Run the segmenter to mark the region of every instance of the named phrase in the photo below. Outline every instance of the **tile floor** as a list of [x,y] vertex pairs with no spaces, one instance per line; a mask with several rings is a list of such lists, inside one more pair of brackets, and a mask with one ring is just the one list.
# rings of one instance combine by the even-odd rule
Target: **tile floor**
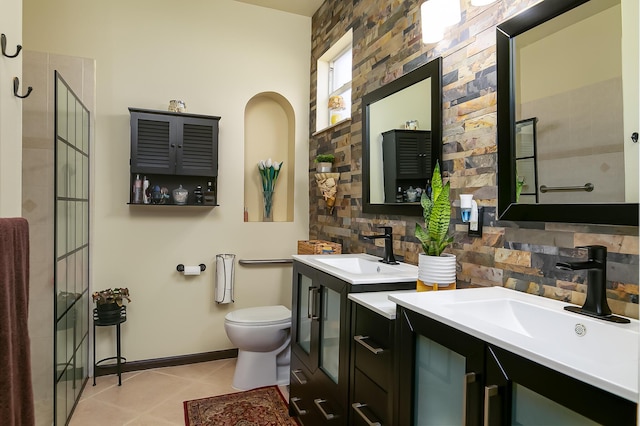
[[[122,374],[122,386],[117,386],[117,376],[113,375],[97,377],[95,388],[90,377],[69,424],[71,426],[185,426],[184,417],[183,401],[230,393],[238,391],[231,386],[236,359],[229,359],[126,373]],[[279,388],[288,399],[288,394],[285,385]]]

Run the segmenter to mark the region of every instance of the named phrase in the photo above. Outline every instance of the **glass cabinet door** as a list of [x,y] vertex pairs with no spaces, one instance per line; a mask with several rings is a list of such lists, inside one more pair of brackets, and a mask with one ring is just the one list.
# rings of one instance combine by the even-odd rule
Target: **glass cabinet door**
[[311,350],[311,337],[312,323],[313,299],[314,301],[313,292],[315,289],[311,278],[303,274],[298,274],[298,281],[299,290],[298,295],[298,304],[299,308],[297,314],[297,329],[296,342],[308,355]]
[[336,383],[338,383],[340,354],[340,325],[341,303],[341,294],[333,289],[326,287],[322,287],[322,311],[320,333],[320,346],[321,350],[320,361],[320,366],[325,373]]
[[517,383],[513,383],[512,388],[512,412],[511,425],[530,425],[554,424],[568,426],[594,426],[599,424],[523,386]]
[[464,425],[463,415],[464,395],[463,385],[466,371],[466,362],[465,357],[423,336],[419,335],[416,342],[414,415],[415,425]]

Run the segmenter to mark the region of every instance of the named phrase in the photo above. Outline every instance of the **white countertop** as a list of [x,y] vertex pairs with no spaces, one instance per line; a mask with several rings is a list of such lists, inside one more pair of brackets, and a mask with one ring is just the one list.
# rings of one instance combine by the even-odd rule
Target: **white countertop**
[[399,290],[395,291],[384,291],[360,293],[350,293],[348,296],[349,299],[371,310],[388,319],[394,320],[396,316],[396,303],[389,299],[389,295],[412,294],[418,293],[415,290]]
[[383,283],[390,284],[397,283],[416,282],[418,275],[418,267],[414,265],[401,262],[395,265],[387,264],[380,262],[381,258],[364,253],[355,253],[353,254],[321,255],[292,255],[293,259],[338,278],[353,285],[366,284],[379,284]]
[[[632,318],[630,324],[617,324],[565,311],[563,307],[571,304],[500,287],[490,287],[409,294],[389,294],[391,301],[410,310],[445,324],[516,354],[634,402],[638,401],[639,334],[640,323]],[[578,334],[578,328],[587,331],[583,334]]]

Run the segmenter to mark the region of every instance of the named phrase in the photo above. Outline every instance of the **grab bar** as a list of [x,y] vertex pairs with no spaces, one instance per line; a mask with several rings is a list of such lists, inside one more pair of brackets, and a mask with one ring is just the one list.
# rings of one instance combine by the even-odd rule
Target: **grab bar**
[[544,193],[548,192],[571,191],[583,191],[590,192],[594,190],[594,185],[591,183],[587,183],[583,186],[572,186],[552,187],[548,187],[545,185],[540,185],[540,192]]
[[242,259],[238,261],[240,265],[248,266],[257,265],[266,265],[287,264],[292,264],[294,260],[290,259],[252,259],[248,260]]

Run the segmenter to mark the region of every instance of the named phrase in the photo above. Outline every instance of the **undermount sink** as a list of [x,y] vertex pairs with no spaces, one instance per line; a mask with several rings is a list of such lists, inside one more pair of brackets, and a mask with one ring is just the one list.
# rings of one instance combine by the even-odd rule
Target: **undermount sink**
[[500,287],[490,287],[389,296],[390,300],[404,307],[434,319],[546,366],[634,401],[638,400],[639,322],[632,319],[630,324],[616,324],[569,312],[563,309],[567,303]]
[[417,281],[418,271],[417,266],[400,262],[399,264],[393,265],[382,263],[378,257],[363,253],[357,254],[323,255],[294,255],[293,258],[301,262],[348,282],[352,284],[368,284],[385,283],[406,282]]

